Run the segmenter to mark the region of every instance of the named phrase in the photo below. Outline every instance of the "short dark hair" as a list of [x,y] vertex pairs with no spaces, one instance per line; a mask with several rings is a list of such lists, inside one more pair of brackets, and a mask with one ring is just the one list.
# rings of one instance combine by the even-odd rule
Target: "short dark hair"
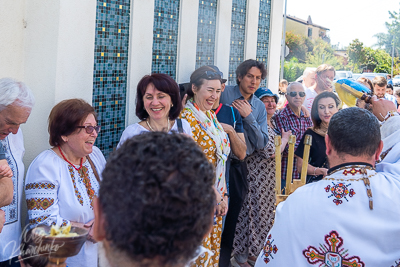
[[174,266],[188,261],[195,256],[195,252],[212,225],[215,202],[215,194],[212,187],[214,178],[213,168],[198,145],[190,138],[183,135],[173,133],[153,132],[135,136],[128,140],[117,150],[110,155],[102,175],[102,179],[99,195],[99,201],[106,218],[105,227],[106,237],[112,244],[112,249],[119,253],[121,252],[133,261],[138,263],[148,260],[157,259],[164,264]]
[[79,126],[86,119],[89,114],[93,114],[97,122],[97,116],[94,108],[83,99],[67,99],[69,100],[64,100],[54,106],[50,113],[48,120],[49,144],[52,146],[57,146],[63,144],[62,136],[65,135],[66,136],[72,133],[76,130],[76,126]]
[[392,85],[393,84],[388,84],[387,83],[386,88],[389,89],[393,90],[394,89]]
[[354,156],[372,156],[377,150],[381,140],[380,126],[376,117],[370,111],[356,107],[352,107],[341,110],[332,116],[328,128],[328,134],[331,145],[336,150],[338,154],[348,154]]
[[340,107],[339,106],[341,102],[337,95],[331,92],[325,91],[316,96],[313,102],[311,112],[311,118],[313,122],[314,127],[316,128],[320,128],[321,122],[322,122],[318,114],[318,101],[324,98],[331,98],[335,101],[336,107]]
[[145,75],[139,82],[137,86],[136,101],[136,113],[137,117],[141,120],[146,120],[149,116],[148,112],[144,109],[144,105],[143,96],[145,95],[146,89],[149,84],[153,84],[156,89],[160,91],[169,95],[171,99],[173,105],[170,109],[169,114],[169,119],[174,120],[178,117],[182,109],[182,105],[180,96],[180,92],[178,84],[169,76],[166,74],[154,73],[150,75]]
[[[188,96],[188,98],[192,98],[194,97],[194,93],[192,89],[193,84],[196,88],[200,88],[203,84],[205,80],[220,80],[220,82],[222,78],[219,72],[218,72],[213,68],[209,66],[202,66],[194,71],[191,75],[190,78],[190,83],[188,87],[186,92]],[[208,71],[209,72],[214,75],[207,75]]]
[[249,59],[244,61],[237,67],[236,72],[236,81],[239,86],[240,83],[239,78],[243,78],[248,72],[252,67],[257,67],[261,72],[261,79],[263,80],[266,78],[267,72],[265,65],[261,62],[253,59]]

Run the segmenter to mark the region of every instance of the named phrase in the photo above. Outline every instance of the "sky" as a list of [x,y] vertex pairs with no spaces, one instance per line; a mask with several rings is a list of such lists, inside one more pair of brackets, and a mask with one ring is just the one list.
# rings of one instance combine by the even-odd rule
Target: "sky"
[[400,0],[335,0],[331,1],[325,0],[287,0],[287,14],[302,19],[306,20],[310,14],[313,23],[330,29],[327,36],[330,36],[332,46],[341,43],[339,47],[346,46],[353,40],[357,38],[367,46],[371,46],[377,43],[377,39],[372,35],[382,32],[386,33],[385,22],[389,22],[389,15],[388,11],[399,11],[400,7]]

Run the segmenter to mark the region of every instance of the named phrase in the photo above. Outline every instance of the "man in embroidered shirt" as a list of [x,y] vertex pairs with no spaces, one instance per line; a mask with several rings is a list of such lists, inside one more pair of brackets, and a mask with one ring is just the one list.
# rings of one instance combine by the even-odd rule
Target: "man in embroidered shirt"
[[318,66],[315,72],[315,84],[312,86],[306,89],[305,90],[306,95],[305,100],[303,105],[306,107],[309,112],[311,112],[312,105],[315,97],[320,93],[324,91],[332,91],[333,89],[332,85],[335,75],[335,71],[334,67],[327,64],[323,64],[319,66]]
[[15,263],[18,259],[21,230],[21,206],[23,187],[24,166],[22,160],[24,149],[22,133],[19,126],[27,121],[34,103],[34,98],[32,92],[28,89],[24,83],[8,78],[2,78],[0,81],[0,144],[5,148],[7,161],[13,173],[13,178],[4,177],[0,179],[0,206],[2,210],[0,216],[5,215],[4,226],[0,234],[0,266],[8,266]]
[[[277,130],[281,132],[283,128],[285,132],[292,130],[292,134],[296,136],[295,151],[302,137],[307,129],[312,126],[312,122],[310,117],[305,117],[301,109],[303,103],[305,98],[305,93],[302,84],[296,82],[292,82],[287,89],[286,96],[288,100],[288,105],[279,113],[275,115],[275,119]],[[286,178],[286,174],[288,159],[288,147],[286,147],[282,157],[282,185],[285,185]],[[293,175],[293,179],[299,179],[299,174],[296,167],[296,157],[294,160]]]
[[[354,107],[341,110],[332,116],[326,137],[327,156],[331,167],[328,172],[328,176],[318,182],[305,185],[299,188],[277,207],[276,212],[275,222],[266,240],[264,250],[260,253],[255,267],[288,266],[306,267],[311,265],[338,266],[396,266],[400,257],[400,245],[398,241],[400,234],[400,212],[398,208],[400,204],[400,183],[399,178],[388,172],[376,172],[374,168],[382,150],[383,144],[381,140],[380,126],[376,117],[370,111]],[[379,105],[373,104],[374,109]],[[385,123],[391,123],[390,119]]]

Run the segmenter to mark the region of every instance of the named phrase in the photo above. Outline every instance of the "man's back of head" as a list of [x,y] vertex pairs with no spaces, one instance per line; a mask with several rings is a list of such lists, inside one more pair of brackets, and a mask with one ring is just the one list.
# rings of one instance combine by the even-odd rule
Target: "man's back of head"
[[99,196],[95,206],[96,222],[100,222],[95,227],[95,237],[103,241],[107,257],[113,266],[185,266],[189,260],[193,258],[204,237],[211,229],[215,202],[215,195],[212,187],[214,178],[212,165],[208,162],[204,154],[192,139],[179,134],[170,134],[158,132],[135,136],[127,141],[116,151],[110,155],[103,174]]
[[343,155],[341,156],[349,155],[355,157],[370,157],[374,155],[379,147],[381,141],[380,128],[379,122],[373,114],[367,110],[356,107],[352,107],[341,110],[332,116],[329,124],[328,131],[329,142],[338,155]]

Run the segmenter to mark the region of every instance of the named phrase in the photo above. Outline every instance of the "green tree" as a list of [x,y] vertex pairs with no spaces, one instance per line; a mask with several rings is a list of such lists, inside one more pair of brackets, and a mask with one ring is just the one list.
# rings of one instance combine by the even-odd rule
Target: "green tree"
[[389,15],[389,22],[385,22],[385,24],[387,31],[386,33],[378,33],[373,36],[377,38],[377,42],[374,46],[384,50],[391,55],[392,53],[392,46],[394,42],[395,54],[396,58],[397,57],[399,56],[400,46],[400,9],[399,12],[393,11],[388,11]]
[[308,51],[308,47],[305,45],[304,38],[301,36],[292,32],[286,32],[286,37],[285,42],[289,49],[289,53],[287,57],[286,56],[286,60],[289,60],[294,57],[298,59],[300,61],[304,62],[306,58],[306,52]]
[[330,45],[321,39],[319,39],[314,42],[313,52],[308,52],[306,58],[306,63],[313,66],[318,66],[324,63],[327,64],[331,65],[336,68],[334,69],[340,70],[338,69],[343,69],[343,62],[334,55],[334,51]]

